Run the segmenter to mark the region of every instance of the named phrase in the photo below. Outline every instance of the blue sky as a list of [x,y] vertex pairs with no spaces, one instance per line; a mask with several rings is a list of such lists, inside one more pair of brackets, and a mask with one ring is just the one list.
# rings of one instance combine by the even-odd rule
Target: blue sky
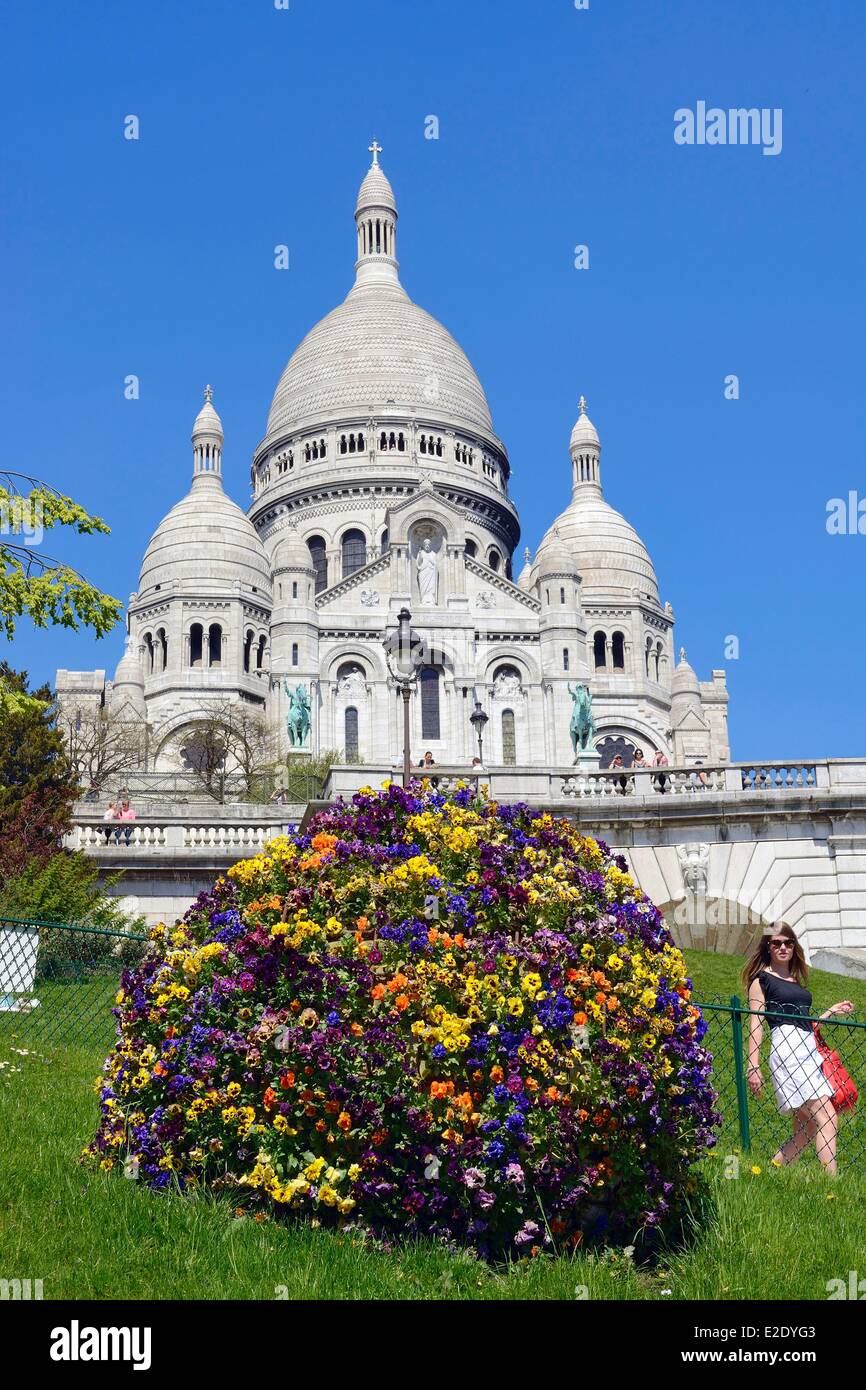
[[[112,536],[45,545],[125,600],[152,530],[189,485],[191,424],[209,380],[226,429],[226,485],[242,506],[249,500],[249,467],[281,369],[306,330],[348,292],[354,256],[353,202],[375,133],[399,202],[401,276],[409,294],[453,331],[475,365],[511,459],[524,543],[533,547],[571,494],[567,442],[582,391],[602,438],[605,493],[643,535],[677,619],[676,635],[701,677],[727,667],[733,757],[863,756],[865,536],[826,533],[828,499],[866,494],[864,384],[864,217],[866,18],[862,0],[594,0],[581,12],[568,0],[529,3],[294,0],[281,12],[268,0],[151,0],[145,5],[49,0],[38,5],[3,4],[2,161],[2,437],[5,465],[38,474],[107,518]],[[783,149],[773,158],[755,146],[677,146],[673,112],[697,106],[782,108]],[[6,657],[41,681],[59,667],[113,669],[124,645],[121,628],[104,640],[22,625]],[[291,270],[273,269],[275,244],[290,245]],[[140,141],[122,138],[126,115],[140,117]],[[126,374],[140,376],[141,399],[124,400]],[[574,269],[575,245],[589,245],[590,269]],[[724,399],[727,375],[739,376],[740,400]],[[426,116],[439,117],[439,140],[424,139]],[[726,636],[739,638],[739,659],[725,660]]]

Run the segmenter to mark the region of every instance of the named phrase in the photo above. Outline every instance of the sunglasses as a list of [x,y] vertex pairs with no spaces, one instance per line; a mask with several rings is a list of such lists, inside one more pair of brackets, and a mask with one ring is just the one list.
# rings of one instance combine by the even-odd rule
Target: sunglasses
[[791,940],[782,938],[773,938],[769,941],[772,948],[779,949],[793,949],[793,943]]

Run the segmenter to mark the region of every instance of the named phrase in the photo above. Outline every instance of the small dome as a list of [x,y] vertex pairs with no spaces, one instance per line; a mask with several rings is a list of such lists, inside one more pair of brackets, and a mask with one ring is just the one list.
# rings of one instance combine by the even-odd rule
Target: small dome
[[134,637],[130,633],[126,640],[125,649],[116,669],[113,685],[115,692],[118,687],[127,685],[143,687],[143,676]]
[[294,528],[290,528],[281,534],[272,556],[271,564],[273,573],[280,569],[308,569],[312,570],[313,566],[309,549],[298,533]]
[[700,696],[700,683],[694,670],[686,659],[685,648],[681,646],[680,653],[680,659],[675,669],[672,679],[672,696],[695,695]]
[[572,431],[569,448],[572,454],[590,446],[600,450],[600,442],[598,434],[593,424],[586,414],[586,399],[581,396],[579,404],[580,413]]
[[123,710],[145,718],[144,681],[135,638],[131,633],[127,636],[125,649],[116,670],[109,701],[111,713],[123,717]]
[[538,572],[539,577],[549,574],[578,574],[579,570],[571,550],[564,542],[562,538],[554,535],[548,543],[539,548],[537,560]]
[[524,563],[520,573],[516,582],[518,587],[526,591],[530,591],[533,585],[531,555],[528,547],[524,547]]
[[356,206],[356,214],[363,208],[372,207],[387,208],[396,214],[397,210],[395,197],[389,181],[380,165],[376,162],[371,166],[361,184],[358,195]]
[[244,513],[225,493],[218,477],[204,474],[196,477],[189,493],[173,507],[154,532],[143,560],[138,587],[139,600],[158,585],[167,588],[179,581],[204,593],[214,593],[236,588],[253,589],[269,598],[271,590],[270,569],[266,553],[253,526]]
[[198,439],[218,440],[220,444],[224,441],[224,433],[221,420],[212,403],[212,388],[208,385],[205,389],[205,402],[195,420],[192,433],[192,440],[194,444]]
[[658,603],[658,585],[654,569],[646,548],[634,529],[598,492],[590,491],[572,500],[543,538],[537,553],[537,563],[541,566],[549,550],[565,546],[582,580],[583,599],[602,593],[633,599],[635,589],[643,597],[648,595]]

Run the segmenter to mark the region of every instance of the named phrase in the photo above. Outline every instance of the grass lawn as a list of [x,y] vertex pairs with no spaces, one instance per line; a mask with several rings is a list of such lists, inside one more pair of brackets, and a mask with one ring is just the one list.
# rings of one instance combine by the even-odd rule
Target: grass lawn
[[[348,1235],[234,1218],[226,1202],[155,1195],[116,1175],[95,1174],[79,1165],[77,1156],[96,1125],[97,1103],[92,1086],[106,1049],[93,1043],[74,1051],[39,1038],[35,1015],[5,1015],[0,1037],[0,1089],[3,1159],[0,1169],[0,1277],[42,1279],[45,1298],[454,1299],[826,1299],[828,1279],[848,1280],[848,1270],[866,1270],[866,1153],[859,1145],[859,1115],[844,1119],[839,1144],[843,1170],[835,1182],[825,1177],[813,1157],[784,1172],[769,1168],[777,1118],[769,1101],[766,1123],[754,1122],[752,1154],[741,1158],[738,1178],[726,1178],[727,1156],[736,1153],[737,1124],[728,1119],[717,1154],[704,1161],[717,1211],[693,1243],[653,1270],[637,1270],[623,1254],[541,1259],[500,1272],[429,1246],[412,1245],[389,1255],[373,1251]],[[698,999],[728,998],[737,988],[738,960],[690,951],[688,957]],[[866,985],[814,971],[811,981],[817,1009],[849,996],[866,1019]],[[845,1055],[862,1089],[866,1082],[866,1030],[857,1032],[863,1065]],[[724,1019],[710,1031],[720,1064],[730,1027]]]

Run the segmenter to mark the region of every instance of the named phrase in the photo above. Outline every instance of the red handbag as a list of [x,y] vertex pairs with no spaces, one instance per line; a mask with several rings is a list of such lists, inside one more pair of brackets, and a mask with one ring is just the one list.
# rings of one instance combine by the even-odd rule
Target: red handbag
[[816,1023],[814,1027],[814,1035],[822,1062],[822,1070],[825,1077],[833,1088],[833,1105],[837,1112],[853,1109],[857,1102],[859,1094],[855,1083],[842,1062],[840,1055],[825,1042]]

